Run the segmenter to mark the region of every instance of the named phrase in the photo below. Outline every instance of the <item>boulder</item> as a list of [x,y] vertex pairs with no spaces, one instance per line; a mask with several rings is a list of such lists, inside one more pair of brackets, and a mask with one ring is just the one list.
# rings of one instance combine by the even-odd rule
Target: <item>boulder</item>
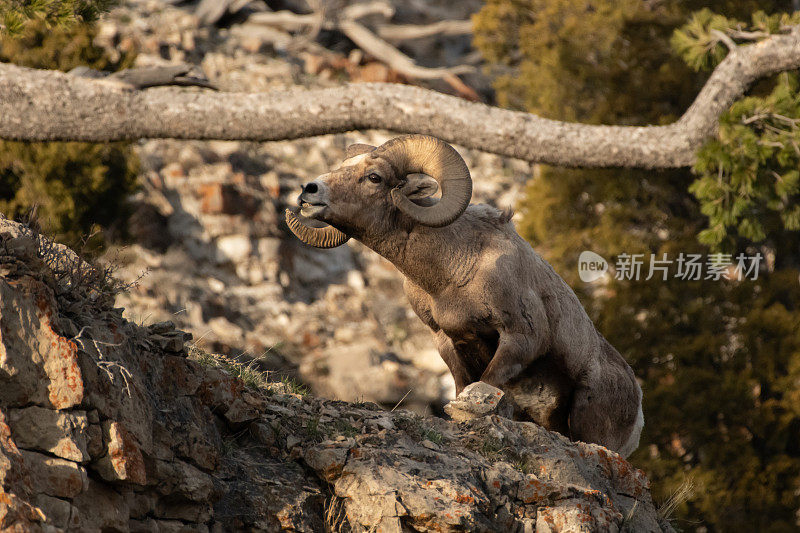
[[69,412],[61,411],[56,411],[35,406],[22,409],[10,409],[8,413],[8,423],[11,428],[17,447],[47,452],[61,458],[80,463],[87,462],[90,458],[87,446],[87,430],[89,425],[86,413],[78,410]]
[[505,395],[503,391],[484,382],[479,381],[466,386],[456,398],[445,405],[444,410],[455,421],[459,422],[494,414],[510,418],[513,412],[513,408],[505,399]]

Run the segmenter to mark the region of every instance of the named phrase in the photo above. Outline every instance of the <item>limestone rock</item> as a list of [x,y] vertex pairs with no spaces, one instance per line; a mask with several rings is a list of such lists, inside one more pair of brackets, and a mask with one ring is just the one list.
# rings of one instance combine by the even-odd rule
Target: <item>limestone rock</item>
[[83,531],[127,531],[130,512],[125,499],[122,495],[109,486],[90,480],[85,490],[73,499],[73,505],[77,508],[79,525],[78,530]]
[[38,494],[42,493],[50,496],[64,498],[71,498],[76,496],[84,490],[88,482],[86,471],[76,463],[25,450],[21,450],[22,457],[29,470],[34,492]]
[[353,401],[365,398],[391,408],[402,400],[403,407],[422,411],[426,406],[438,404],[441,396],[441,389],[438,375],[426,369],[419,368],[389,352],[382,350],[376,342],[367,340],[357,339],[345,345],[322,350],[319,357],[310,357],[300,366],[300,375],[319,395]]
[[63,499],[52,497],[42,493],[37,495],[34,501],[38,509],[42,512],[44,520],[46,523],[65,530],[71,527],[75,528],[78,524],[77,515],[77,509],[68,501]]
[[236,263],[244,260],[252,253],[252,247],[250,239],[245,236],[237,235],[220,237],[216,242],[219,253],[217,260],[221,263],[228,261]]
[[104,440],[106,444],[106,453],[93,465],[105,481],[126,481],[139,485],[145,485],[146,477],[144,461],[141,450],[135,439],[121,423],[114,421],[104,421],[103,426]]
[[444,410],[456,423],[493,414],[510,418],[513,409],[504,399],[505,394],[502,390],[480,381],[467,385],[457,397],[446,405]]
[[78,363],[76,343],[55,333],[53,320],[54,306],[52,294],[44,284],[25,278],[11,285],[6,279],[0,278],[0,402],[8,406],[21,406],[33,404],[56,409],[66,409],[79,404],[83,398],[83,380]]
[[148,475],[152,482],[158,483],[157,491],[164,495],[173,495],[197,502],[208,501],[214,488],[213,478],[191,465],[178,460],[169,462],[157,461],[153,473]]
[[80,463],[88,461],[90,457],[87,447],[87,437],[88,421],[85,412],[77,411],[68,412],[52,410],[34,406],[23,409],[15,409],[9,410],[8,421],[12,431],[14,440],[19,447],[47,452],[61,458]]
[[0,409],[0,532],[15,527],[21,530],[39,531],[41,522],[45,520],[44,514],[33,502],[34,490],[31,472],[18,449],[11,438],[11,432],[6,422],[6,418],[2,409]]

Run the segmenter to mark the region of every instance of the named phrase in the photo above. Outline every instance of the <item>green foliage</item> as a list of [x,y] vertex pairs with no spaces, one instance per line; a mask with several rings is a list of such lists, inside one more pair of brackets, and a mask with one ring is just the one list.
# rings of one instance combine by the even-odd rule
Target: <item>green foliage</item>
[[337,418],[334,422],[331,431],[330,435],[333,437],[343,436],[346,438],[351,438],[355,437],[358,433],[358,429],[354,426],[347,420],[342,418]]
[[723,43],[716,31],[727,35],[730,29],[737,26],[736,21],[714,13],[706,8],[693,14],[687,24],[674,32],[671,42],[673,48],[688,65],[696,71],[709,70],[718,64],[727,54],[729,50]]
[[696,71],[712,69],[722,61],[730,50],[721,37],[725,35],[736,44],[764,38],[771,34],[784,33],[788,25],[796,25],[800,23],[800,12],[767,15],[764,11],[757,11],[751,15],[751,25],[715,13],[705,7],[692,15],[688,23],[675,31],[671,40],[672,47],[687,64]]
[[115,0],[0,0],[0,37],[4,34],[15,36],[22,34],[33,24],[43,24],[48,28],[68,28],[78,25],[95,21],[101,13],[108,11],[116,2]]
[[[11,218],[22,217],[35,207],[44,230],[59,241],[74,245],[86,235],[96,234],[98,230],[121,233],[121,223],[127,218],[126,199],[136,187],[137,160],[129,143],[90,144],[86,143],[28,143],[0,141],[0,212]],[[0,61],[11,62],[31,67],[67,70],[82,65],[111,70],[128,66],[134,60],[131,54],[122,55],[118,62],[109,61],[102,49],[91,44],[96,30],[85,26],[76,26],[71,29],[48,29],[44,22],[31,23],[25,35],[0,37]],[[100,247],[105,240],[98,234],[91,243]]]
[[433,443],[438,445],[442,443],[444,438],[443,434],[435,429],[431,428],[427,428],[422,431],[423,438]]
[[646,423],[641,447],[632,459],[637,466],[645,468],[654,479],[653,490],[656,501],[663,501],[689,477],[697,485],[692,497],[675,512],[682,519],[698,518],[719,530],[791,531],[798,499],[794,491],[800,479],[800,401],[796,386],[800,377],[800,289],[797,270],[785,270],[748,283],[664,281],[612,285],[613,299],[596,301],[593,313],[596,323],[632,365],[646,384],[644,400]]
[[24,33],[17,35],[0,35],[0,61],[33,68],[68,71],[78,66],[86,66],[99,70],[115,71],[131,67],[135,58],[135,53],[121,53],[118,59],[112,61],[102,48],[95,46],[93,42],[97,34],[97,29],[90,25],[79,25],[68,28],[51,28],[41,21],[30,22]]
[[281,378],[281,382],[290,393],[299,395],[304,396],[310,393],[310,389],[306,386],[289,376],[284,376]]
[[[530,1],[491,1],[475,18],[475,45],[481,49],[488,60],[509,68],[507,72],[498,76],[495,83],[500,104],[507,107],[545,110],[568,119],[590,119],[597,112],[590,107],[562,106],[553,109],[551,104],[557,101],[578,101],[577,96],[589,89],[596,79],[611,74],[604,60],[613,53],[618,42],[617,36],[635,3],[630,0],[594,4],[564,0],[534,0]],[[591,49],[596,61],[581,61],[587,49]],[[564,84],[568,80],[580,79],[581,83]],[[559,68],[563,64],[571,64],[570,71]],[[571,93],[569,98],[562,98],[563,91]],[[520,61],[516,59],[520,54],[524,59]]]
[[[797,202],[800,189],[800,98],[797,74],[783,73],[777,77],[770,92],[764,95],[754,95],[737,102],[721,117],[718,137],[700,148],[694,170],[698,178],[689,189],[700,202],[702,211],[708,218],[708,227],[698,234],[699,241],[715,248],[732,248],[739,237],[756,243],[766,240],[778,233],[800,230],[800,206]],[[703,10],[693,16],[689,23],[674,33],[672,40],[673,47],[693,69],[700,70],[714,68],[729,52],[719,36],[724,34],[734,41],[762,39],[772,34],[784,32],[787,25],[800,23],[800,13],[767,15],[760,11],[753,14],[750,25]]]
[[6,141],[0,141],[0,211],[10,218],[22,218],[35,206],[42,225],[57,241],[78,244],[85,235],[92,235],[99,229],[123,230],[117,224],[125,218],[124,202],[136,185],[136,160],[129,145],[121,143],[101,144],[71,143],[44,143],[34,144]]
[[482,455],[488,460],[494,462],[504,459],[503,453],[506,449],[501,439],[493,436],[487,436],[481,441],[476,449],[476,451]]
[[307,421],[305,426],[306,432],[307,437],[314,441],[319,442],[323,439],[324,435],[322,430],[320,427],[319,416],[311,416]]
[[732,233],[754,242],[763,241],[769,233],[800,230],[800,155],[800,102],[797,74],[783,73],[771,93],[763,97],[748,97],[736,103],[721,118],[718,138],[709,142],[699,151],[698,160],[694,168],[698,178],[689,189],[701,203],[703,212],[709,219],[709,228],[699,233],[699,240],[711,246],[719,246]]
[[[654,9],[640,0],[574,2],[570,0],[489,0],[481,11],[474,16],[475,45],[493,65],[491,69],[498,102],[501,106],[532,111],[549,118],[595,123],[599,122],[646,123],[655,114],[659,117],[672,109],[663,104],[672,104],[677,95],[679,106],[690,103],[680,95],[694,85],[695,77],[685,69],[678,58],[670,57],[668,39],[674,28],[683,21],[682,15],[669,5]],[[642,93],[651,94],[651,98],[639,99],[632,96]],[[676,95],[675,87],[682,89]]]
[[[691,171],[583,170],[540,167],[519,206],[523,218],[518,229],[574,288],[601,332],[625,357],[643,382],[645,423],[641,446],[631,460],[649,474],[656,502],[664,502],[689,480],[696,486],[685,502],[681,497],[668,506],[677,527],[687,530],[701,525],[711,531],[796,531],[796,511],[800,505],[800,393],[800,285],[796,265],[800,264],[800,240],[796,234],[798,178],[796,75],[788,73],[763,85],[723,116],[718,139],[701,149],[695,175]],[[713,6],[724,18],[702,10],[711,3],[698,1],[631,2],[622,10],[611,0],[568,3],[557,0],[490,0],[475,18],[476,44],[493,64],[498,101],[509,107],[522,108],[555,119],[624,124],[658,124],[672,121],[686,110],[704,82],[694,69],[714,67],[729,51],[715,29],[739,44],[780,31],[789,18],[752,13],[757,10],[790,10],[790,2],[717,1]],[[614,281],[602,287],[581,283],[576,273],[577,258],[582,250],[593,250],[611,261],[621,252],[650,254],[709,253],[712,243],[752,254],[757,238],[767,239],[776,269],[754,281]],[[536,47],[525,40],[535,27]],[[710,238],[707,219],[719,234]]]

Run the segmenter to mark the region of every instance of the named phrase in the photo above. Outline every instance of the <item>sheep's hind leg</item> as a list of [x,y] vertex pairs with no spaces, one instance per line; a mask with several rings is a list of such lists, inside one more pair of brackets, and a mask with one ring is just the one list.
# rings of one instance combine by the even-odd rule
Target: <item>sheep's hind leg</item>
[[516,378],[534,361],[542,354],[544,344],[543,339],[532,332],[525,334],[518,333],[500,332],[497,349],[486,369],[481,376],[480,380],[495,387],[502,389],[505,384]]
[[570,435],[573,440],[599,444],[619,453],[626,457],[636,449],[644,422],[641,410],[641,393],[637,383],[634,387],[621,387],[610,379],[594,387],[582,385],[575,390],[569,423],[570,427]]
[[531,420],[551,431],[556,431],[566,436],[570,435],[568,421],[573,389],[573,385],[556,362],[551,354],[545,354],[528,367],[518,378],[510,381],[503,387],[506,397],[515,408],[514,419],[525,421]]

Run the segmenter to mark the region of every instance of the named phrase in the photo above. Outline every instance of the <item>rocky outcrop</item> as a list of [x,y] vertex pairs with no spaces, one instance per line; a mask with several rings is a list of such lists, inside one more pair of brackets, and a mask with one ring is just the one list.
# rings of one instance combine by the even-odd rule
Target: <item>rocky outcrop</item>
[[22,226],[0,219],[0,531],[323,531],[538,531],[659,531],[671,529],[657,517],[644,474],[616,454],[598,446],[571,442],[534,424],[514,422],[492,414],[457,423],[404,411],[389,412],[371,403],[355,404],[323,400],[294,392],[291,383],[269,383],[261,372],[186,346],[187,336],[165,321],[145,327],[123,320],[120,309],[111,307],[109,279],[91,275],[91,268],[63,248],[55,248]]

